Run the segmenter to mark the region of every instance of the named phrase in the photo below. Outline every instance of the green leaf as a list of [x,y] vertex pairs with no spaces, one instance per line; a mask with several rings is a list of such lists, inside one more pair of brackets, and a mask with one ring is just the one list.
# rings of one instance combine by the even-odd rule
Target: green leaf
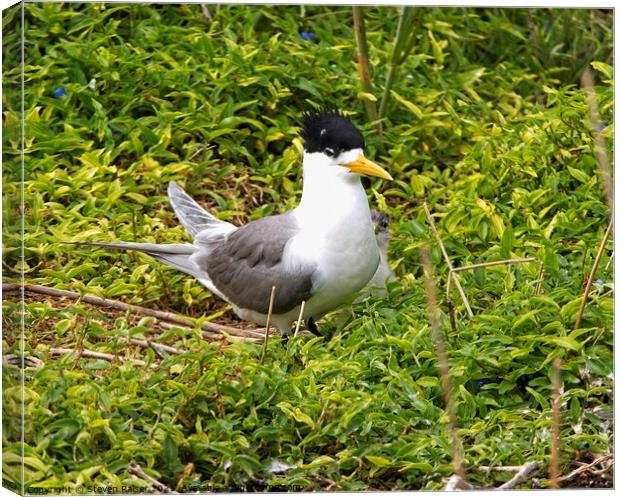
[[380,456],[366,455],[365,458],[374,465],[379,467],[383,467],[388,466],[392,464],[390,460],[384,457]]

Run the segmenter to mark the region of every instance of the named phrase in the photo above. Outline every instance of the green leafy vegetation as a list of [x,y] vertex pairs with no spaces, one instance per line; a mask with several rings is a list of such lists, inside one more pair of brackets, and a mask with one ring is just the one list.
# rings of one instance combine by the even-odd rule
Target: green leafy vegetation
[[[413,46],[391,82],[381,133],[365,118],[364,101],[381,102],[399,19],[398,8],[363,8],[374,95],[362,90],[356,66],[356,43],[350,7],[211,5],[212,22],[197,5],[26,3],[25,12],[24,261],[20,261],[19,197],[20,193],[19,10],[8,10],[4,17],[4,282],[17,282],[22,268],[27,282],[81,292],[230,324],[235,319],[228,307],[197,282],[141,254],[59,244],[64,241],[115,240],[176,243],[189,240],[167,203],[165,190],[173,179],[218,217],[238,224],[295,207],[301,192],[299,118],[304,109],[334,105],[348,112],[366,135],[367,155],[390,170],[394,182],[369,181],[370,203],[391,216],[390,260],[397,275],[386,299],[370,298],[320,322],[332,340],[302,334],[285,344],[278,338],[270,340],[264,365],[259,362],[261,344],[208,342],[194,328],[160,329],[154,320],[74,301],[25,294],[25,352],[43,361],[42,368],[24,368],[25,487],[44,488],[149,487],[149,482],[130,473],[131,462],[173,490],[384,490],[441,489],[452,472],[448,424],[432,342],[418,248],[430,243],[468,481],[491,488],[510,478],[510,473],[481,471],[480,466],[520,465],[537,459],[545,464],[523,487],[547,486],[551,430],[551,384],[553,359],[562,359],[561,473],[612,451],[613,291],[611,244],[604,252],[580,327],[574,326],[585,283],[609,220],[594,153],[586,102],[577,77],[588,66],[595,74],[602,133],[611,151],[613,132],[612,12],[599,10],[414,8],[406,27]],[[20,369],[3,363],[4,479],[20,482]],[[454,287],[455,323],[451,326],[445,293],[448,270],[423,213],[426,200],[453,265],[460,266],[517,257],[536,257],[534,262],[466,271],[459,275],[475,316],[469,319]],[[4,295],[4,353],[19,351],[19,301]],[[146,338],[177,347],[178,355],[127,345],[126,338]],[[114,354],[115,360],[52,354],[58,346]],[[292,467],[273,472],[275,462]],[[612,485],[601,478],[591,485]]]

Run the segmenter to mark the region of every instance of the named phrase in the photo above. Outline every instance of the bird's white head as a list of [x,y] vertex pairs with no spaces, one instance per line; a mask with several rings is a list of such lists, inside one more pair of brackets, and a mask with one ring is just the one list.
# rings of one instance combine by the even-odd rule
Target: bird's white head
[[341,176],[356,173],[379,177],[390,180],[393,178],[383,168],[364,157],[363,151],[365,143],[362,135],[349,119],[337,111],[324,110],[308,112],[304,115],[303,119],[301,135],[304,140],[304,166],[305,174],[311,172],[327,176]]

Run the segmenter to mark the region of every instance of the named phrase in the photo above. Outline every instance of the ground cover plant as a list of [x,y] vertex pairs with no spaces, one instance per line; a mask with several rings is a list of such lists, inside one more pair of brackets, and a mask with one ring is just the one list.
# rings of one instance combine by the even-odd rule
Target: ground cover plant
[[[559,428],[559,486],[612,486],[613,262],[611,242],[604,248],[582,318],[576,327],[586,281],[611,220],[594,150],[589,109],[578,79],[585,69],[592,70],[601,122],[596,125],[611,152],[613,131],[612,13],[604,10],[417,8],[406,12],[390,7],[362,8],[370,79],[361,84],[357,66],[358,41],[350,7],[164,5],[28,3],[25,7],[24,259],[20,261],[19,8],[4,12],[3,281],[3,467],[4,485],[25,487],[28,494],[63,489],[96,494],[96,487],[175,491],[441,489],[454,470],[450,428],[433,341],[419,249],[429,246],[439,301],[465,478],[474,486],[496,488],[514,475],[484,468],[540,463],[520,487],[550,487],[552,431]],[[331,340],[302,333],[285,344],[274,335],[261,362],[260,334],[235,319],[229,308],[194,280],[143,255],[58,243],[67,241],[118,240],[173,243],[189,240],[166,201],[166,184],[174,179],[219,218],[238,224],[295,207],[301,193],[299,119],[304,109],[334,105],[349,113],[366,135],[368,155],[391,171],[393,182],[369,182],[371,204],[391,217],[390,261],[397,277],[385,298],[371,297],[321,321]],[[25,368],[19,366],[21,302],[14,286],[23,270],[26,283],[112,300],[198,319],[182,326],[83,297],[42,294],[33,287],[24,293]],[[446,297],[449,270],[433,233],[424,202],[454,267],[515,258],[534,258],[529,262],[475,269],[459,273],[473,318],[454,287]],[[203,331],[219,323],[246,330],[236,335]],[[558,403],[552,402],[555,359],[561,359]],[[21,482],[21,402],[24,418],[24,477]],[[552,425],[552,406],[559,405],[559,425]],[[24,374],[24,398],[18,383]]]

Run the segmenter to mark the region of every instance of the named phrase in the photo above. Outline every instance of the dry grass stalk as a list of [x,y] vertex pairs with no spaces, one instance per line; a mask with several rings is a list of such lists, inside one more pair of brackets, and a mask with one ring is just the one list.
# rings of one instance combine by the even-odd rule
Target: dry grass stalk
[[302,319],[303,319],[303,315],[305,308],[305,301],[302,301],[300,308],[300,311],[298,319],[296,325],[294,333],[294,337],[297,337],[298,335]]
[[579,309],[576,317],[575,326],[575,330],[580,327],[586,304],[591,287],[597,270],[604,250],[613,228],[614,218],[612,213],[612,217],[604,235],[595,258],[593,265],[586,284]]
[[423,206],[431,229],[443,255],[445,261],[450,271],[448,280],[453,279],[470,318],[474,316],[471,307],[463,289],[456,273],[455,272],[444,245],[432,218],[426,202],[424,202]]
[[454,474],[464,479],[464,470],[463,465],[464,461],[463,448],[458,432],[456,410],[453,398],[453,392],[450,377],[450,371],[443,334],[441,329],[440,314],[437,298],[436,287],[433,277],[432,263],[428,246],[422,246],[421,251],[422,262],[425,278],[425,286],[429,316],[431,323],[431,335],[435,349],[438,361],[438,366],[445,403],[449,421],[449,427],[452,451],[452,462]]
[[553,363],[552,401],[551,437],[551,453],[549,471],[549,486],[552,488],[558,488],[558,479],[560,475],[560,400],[561,378],[561,360],[557,357]]
[[592,75],[588,68],[582,73],[581,80],[581,85],[585,93],[594,144],[594,154],[598,164],[600,172],[600,177],[606,200],[610,213],[613,213],[613,184],[610,165],[605,142],[603,135],[601,131],[602,125],[595,92],[593,87],[594,83]]
[[489,267],[500,265],[508,265],[512,264],[519,263],[531,262],[537,259],[533,257],[528,257],[526,258],[521,258],[509,259],[497,261],[492,261],[454,268],[452,270],[453,273],[480,268]]
[[539,295],[542,291],[542,284],[544,276],[544,263],[541,263],[540,270],[540,271],[537,278],[535,290],[535,295]]
[[264,360],[266,353],[269,336],[269,332],[275,297],[276,287],[272,286],[270,298],[267,318],[264,337],[263,345],[260,360],[261,365]]

